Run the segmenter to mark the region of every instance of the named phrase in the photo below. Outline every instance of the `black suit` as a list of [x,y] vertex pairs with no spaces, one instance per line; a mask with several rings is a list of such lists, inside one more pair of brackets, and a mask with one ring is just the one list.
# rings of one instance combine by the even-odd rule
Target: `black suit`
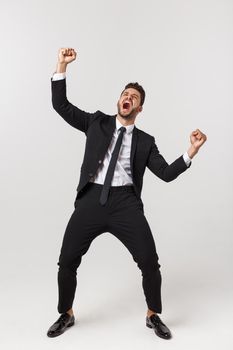
[[[157,149],[154,137],[134,126],[133,130],[130,159],[133,186],[112,186],[107,207],[103,209],[98,201],[102,187],[101,185],[89,182],[103,161],[112,138],[116,123],[116,115],[107,115],[98,110],[94,113],[89,113],[81,110],[68,101],[66,95],[66,79],[53,81],[51,77],[52,97],[52,103],[54,108],[67,123],[86,134],[86,144],[75,204],[75,210],[71,217],[66,229],[58,264],[60,266],[58,274],[59,290],[59,297],[58,312],[65,312],[72,306],[76,284],[76,271],[81,261],[82,256],[86,253],[93,239],[103,232],[109,232],[116,236],[130,251],[142,272],[144,290],[148,307],[157,312],[162,311],[160,290],[161,284],[161,275],[159,269],[158,257],[150,227],[145,217],[141,197],[144,172],[147,166],[156,176],[167,182],[174,180],[191,165],[187,166],[182,155],[169,165]],[[88,219],[84,218],[88,215]]]
[[[77,129],[85,133],[87,137],[84,157],[82,165],[79,183],[77,188],[78,196],[90,179],[96,172],[103,160],[111,140],[116,125],[115,122],[116,115],[113,116],[107,115],[100,111],[93,113],[84,112],[72,104],[68,102],[66,95],[66,79],[56,81],[52,81],[52,101],[54,109],[61,115],[64,120]],[[159,152],[155,142],[154,137],[139,129],[135,125],[133,130],[131,152],[130,160],[131,166],[131,171],[136,194],[140,197],[141,193],[145,168],[148,167],[153,173],[166,182],[172,181],[179,175],[187,169],[187,166],[182,155],[169,165]],[[99,142],[96,140],[102,140]]]

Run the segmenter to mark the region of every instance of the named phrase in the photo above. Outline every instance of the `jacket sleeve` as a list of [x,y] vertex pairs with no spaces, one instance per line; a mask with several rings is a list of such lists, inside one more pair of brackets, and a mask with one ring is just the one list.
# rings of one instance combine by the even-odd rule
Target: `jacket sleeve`
[[166,182],[169,182],[175,179],[182,173],[188,169],[191,165],[191,163],[187,166],[182,155],[169,165],[164,158],[160,153],[155,143],[155,140],[153,136],[152,139],[152,143],[149,156],[147,162],[147,166],[151,171],[153,173],[161,179]]
[[66,94],[66,79],[57,80],[53,81],[51,77],[52,105],[56,112],[69,124],[75,128],[81,131],[86,133],[90,125],[98,115],[99,110],[94,113],[85,112],[72,104],[68,100]]

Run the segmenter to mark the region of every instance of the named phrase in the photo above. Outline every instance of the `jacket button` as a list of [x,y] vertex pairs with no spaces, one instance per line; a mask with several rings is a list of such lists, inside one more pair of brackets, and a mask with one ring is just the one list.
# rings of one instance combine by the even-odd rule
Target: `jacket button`
[[94,175],[91,173],[88,174],[90,177]]
[[99,160],[98,163],[102,163],[102,160]]

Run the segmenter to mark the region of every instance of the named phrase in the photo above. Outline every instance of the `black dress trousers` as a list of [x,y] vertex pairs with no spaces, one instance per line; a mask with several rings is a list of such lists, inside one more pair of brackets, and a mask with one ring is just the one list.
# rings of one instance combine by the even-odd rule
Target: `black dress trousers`
[[132,186],[111,186],[107,203],[103,206],[100,204],[99,199],[103,185],[95,183],[89,182],[80,197],[76,199],[74,204],[75,209],[71,216],[66,228],[63,239],[58,263],[59,267],[58,272],[58,312],[63,313],[69,310],[72,306],[75,294],[77,283],[77,269],[81,262],[82,257],[88,250],[93,240],[102,233],[109,232],[119,239],[125,246],[128,249],[142,274],[142,285],[146,301],[148,308],[158,313],[162,313],[161,294],[161,280],[160,266],[152,233],[144,213],[143,204],[142,200],[137,197]]

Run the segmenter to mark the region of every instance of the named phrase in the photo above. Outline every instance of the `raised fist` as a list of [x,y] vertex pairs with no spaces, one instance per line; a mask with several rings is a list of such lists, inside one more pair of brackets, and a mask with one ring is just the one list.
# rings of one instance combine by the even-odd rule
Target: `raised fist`
[[58,61],[58,62],[62,64],[64,63],[68,64],[76,59],[76,56],[77,54],[74,49],[70,48],[61,48],[60,50],[59,48]]
[[207,136],[202,132],[198,129],[197,129],[191,133],[190,137],[190,141],[193,147],[195,147],[196,150],[200,150],[198,149],[206,142],[207,138]]

